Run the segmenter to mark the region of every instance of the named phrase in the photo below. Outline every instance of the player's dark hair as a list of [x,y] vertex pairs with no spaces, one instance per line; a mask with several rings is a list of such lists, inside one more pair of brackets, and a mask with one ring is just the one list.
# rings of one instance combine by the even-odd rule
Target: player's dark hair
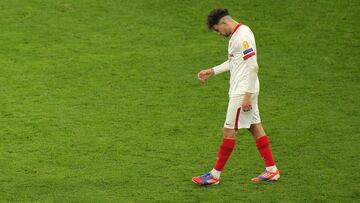
[[229,13],[227,9],[217,8],[218,9],[213,9],[208,15],[207,21],[208,27],[209,29],[213,29],[213,26],[219,22],[222,17],[229,15]]

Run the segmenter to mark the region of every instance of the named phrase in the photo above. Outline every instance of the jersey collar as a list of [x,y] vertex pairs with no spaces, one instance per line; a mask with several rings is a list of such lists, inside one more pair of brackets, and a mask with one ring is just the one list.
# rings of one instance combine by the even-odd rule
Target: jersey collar
[[240,23],[238,23],[235,27],[231,34],[235,33],[237,30],[242,24]]

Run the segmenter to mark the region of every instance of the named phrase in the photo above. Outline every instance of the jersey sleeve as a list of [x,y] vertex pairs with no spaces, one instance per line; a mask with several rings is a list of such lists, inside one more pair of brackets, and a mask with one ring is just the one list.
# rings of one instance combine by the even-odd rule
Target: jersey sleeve
[[243,60],[245,60],[245,61],[250,58],[256,55],[255,51],[255,47],[254,46],[251,42],[247,37],[240,37],[241,49],[240,47],[241,51]]
[[242,56],[243,59],[246,64],[245,74],[247,75],[247,85],[246,92],[253,93],[255,92],[257,79],[258,69],[258,64],[255,55],[256,55],[255,50],[255,45],[253,45],[249,39],[245,37],[241,37],[240,39]]
[[226,61],[221,64],[217,66],[213,67],[214,73],[216,75],[230,70],[229,63],[228,59],[227,61]]

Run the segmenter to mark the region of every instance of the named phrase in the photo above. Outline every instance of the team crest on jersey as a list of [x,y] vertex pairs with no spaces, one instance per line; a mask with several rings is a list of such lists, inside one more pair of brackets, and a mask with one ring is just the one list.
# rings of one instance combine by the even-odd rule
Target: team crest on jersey
[[248,49],[249,47],[249,43],[247,41],[243,41],[242,45],[243,49]]

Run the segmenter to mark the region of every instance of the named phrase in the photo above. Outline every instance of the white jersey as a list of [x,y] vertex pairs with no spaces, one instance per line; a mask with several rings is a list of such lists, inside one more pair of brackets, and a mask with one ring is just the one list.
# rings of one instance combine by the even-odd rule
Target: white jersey
[[[254,35],[248,26],[244,25],[238,24],[234,30],[229,41],[228,52],[228,60],[222,64],[214,68],[215,75],[225,71],[230,70],[230,80],[229,95],[230,97],[240,95],[246,92],[254,93],[259,92],[259,81],[257,75],[257,53]],[[256,71],[255,75],[251,78],[252,71]],[[256,70],[251,68],[256,65]]]

